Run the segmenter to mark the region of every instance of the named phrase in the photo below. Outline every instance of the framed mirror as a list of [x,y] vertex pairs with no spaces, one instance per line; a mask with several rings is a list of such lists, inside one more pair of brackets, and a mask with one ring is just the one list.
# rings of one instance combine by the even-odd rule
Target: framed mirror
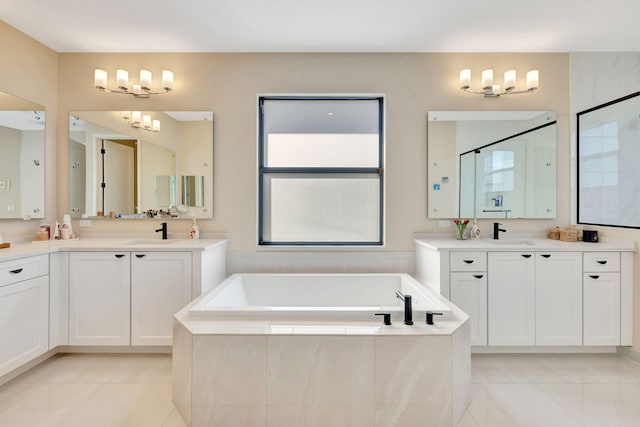
[[43,106],[5,93],[0,92],[0,220],[9,219],[42,219],[45,215],[45,133],[46,114]]
[[638,167],[640,128],[640,91],[629,95],[577,113],[577,223],[582,224],[634,228],[640,228],[640,202],[636,196],[640,191],[640,171]]
[[[153,217],[212,218],[213,148],[213,112],[193,111],[78,111],[70,113],[69,121],[70,167],[69,209],[73,217],[149,218]],[[200,177],[198,205],[184,203],[182,181],[188,177]]]
[[434,219],[467,218],[556,218],[556,113],[547,111],[435,111],[428,113],[428,217]]

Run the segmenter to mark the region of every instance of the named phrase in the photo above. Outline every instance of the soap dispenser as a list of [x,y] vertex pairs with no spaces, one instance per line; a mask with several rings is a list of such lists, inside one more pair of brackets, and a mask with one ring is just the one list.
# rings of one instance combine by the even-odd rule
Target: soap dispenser
[[199,228],[196,222],[196,220],[194,217],[189,233],[189,238],[192,239],[199,239],[199,237],[200,233]]
[[476,219],[474,219],[471,227],[469,233],[471,239],[479,239],[480,237],[480,230]]

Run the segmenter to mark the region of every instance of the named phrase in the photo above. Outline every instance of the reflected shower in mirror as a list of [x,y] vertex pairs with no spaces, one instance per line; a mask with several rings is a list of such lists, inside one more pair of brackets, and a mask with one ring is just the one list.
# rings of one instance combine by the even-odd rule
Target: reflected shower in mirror
[[22,99],[5,93],[0,92],[0,219],[42,219],[45,215],[45,119],[46,115],[43,106]]
[[[72,216],[108,216],[122,218],[143,218],[159,216],[211,218],[212,194],[200,193],[199,205],[178,203],[183,197],[180,177],[201,176],[203,181],[200,188],[212,188],[213,125],[211,112],[163,112],[157,111],[135,112],[107,111],[71,112],[69,121],[70,149],[70,182],[69,197]],[[147,122],[155,125],[146,126]]]
[[428,132],[428,183],[429,218],[556,218],[556,116],[554,112],[542,111],[439,111],[429,113]]

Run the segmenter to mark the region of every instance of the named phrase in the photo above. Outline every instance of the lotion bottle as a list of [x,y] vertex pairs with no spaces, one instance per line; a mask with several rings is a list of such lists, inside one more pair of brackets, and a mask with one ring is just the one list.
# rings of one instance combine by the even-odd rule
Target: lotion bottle
[[199,237],[200,233],[199,228],[196,222],[196,220],[194,217],[189,233],[189,238],[192,239],[199,239]]
[[480,230],[476,219],[474,219],[471,227],[469,233],[471,239],[478,239],[480,236]]

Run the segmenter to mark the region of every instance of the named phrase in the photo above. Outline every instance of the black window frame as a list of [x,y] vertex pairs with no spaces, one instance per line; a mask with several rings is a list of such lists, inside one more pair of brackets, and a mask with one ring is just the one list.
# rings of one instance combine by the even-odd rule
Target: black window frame
[[[384,210],[385,198],[384,161],[385,143],[384,131],[385,127],[384,120],[384,96],[342,96],[338,95],[332,96],[294,96],[264,95],[258,97],[258,246],[319,246],[323,247],[340,246],[372,246],[376,247],[384,246]],[[264,188],[266,174],[271,175],[289,175],[294,174],[325,175],[370,175],[377,174],[379,178],[378,241],[324,241],[320,242],[308,241],[265,241],[264,236],[265,204],[264,199],[265,195]],[[266,137],[264,127],[264,102],[271,100],[320,101],[331,101],[374,100],[378,101],[378,167],[265,167],[265,157]]]

